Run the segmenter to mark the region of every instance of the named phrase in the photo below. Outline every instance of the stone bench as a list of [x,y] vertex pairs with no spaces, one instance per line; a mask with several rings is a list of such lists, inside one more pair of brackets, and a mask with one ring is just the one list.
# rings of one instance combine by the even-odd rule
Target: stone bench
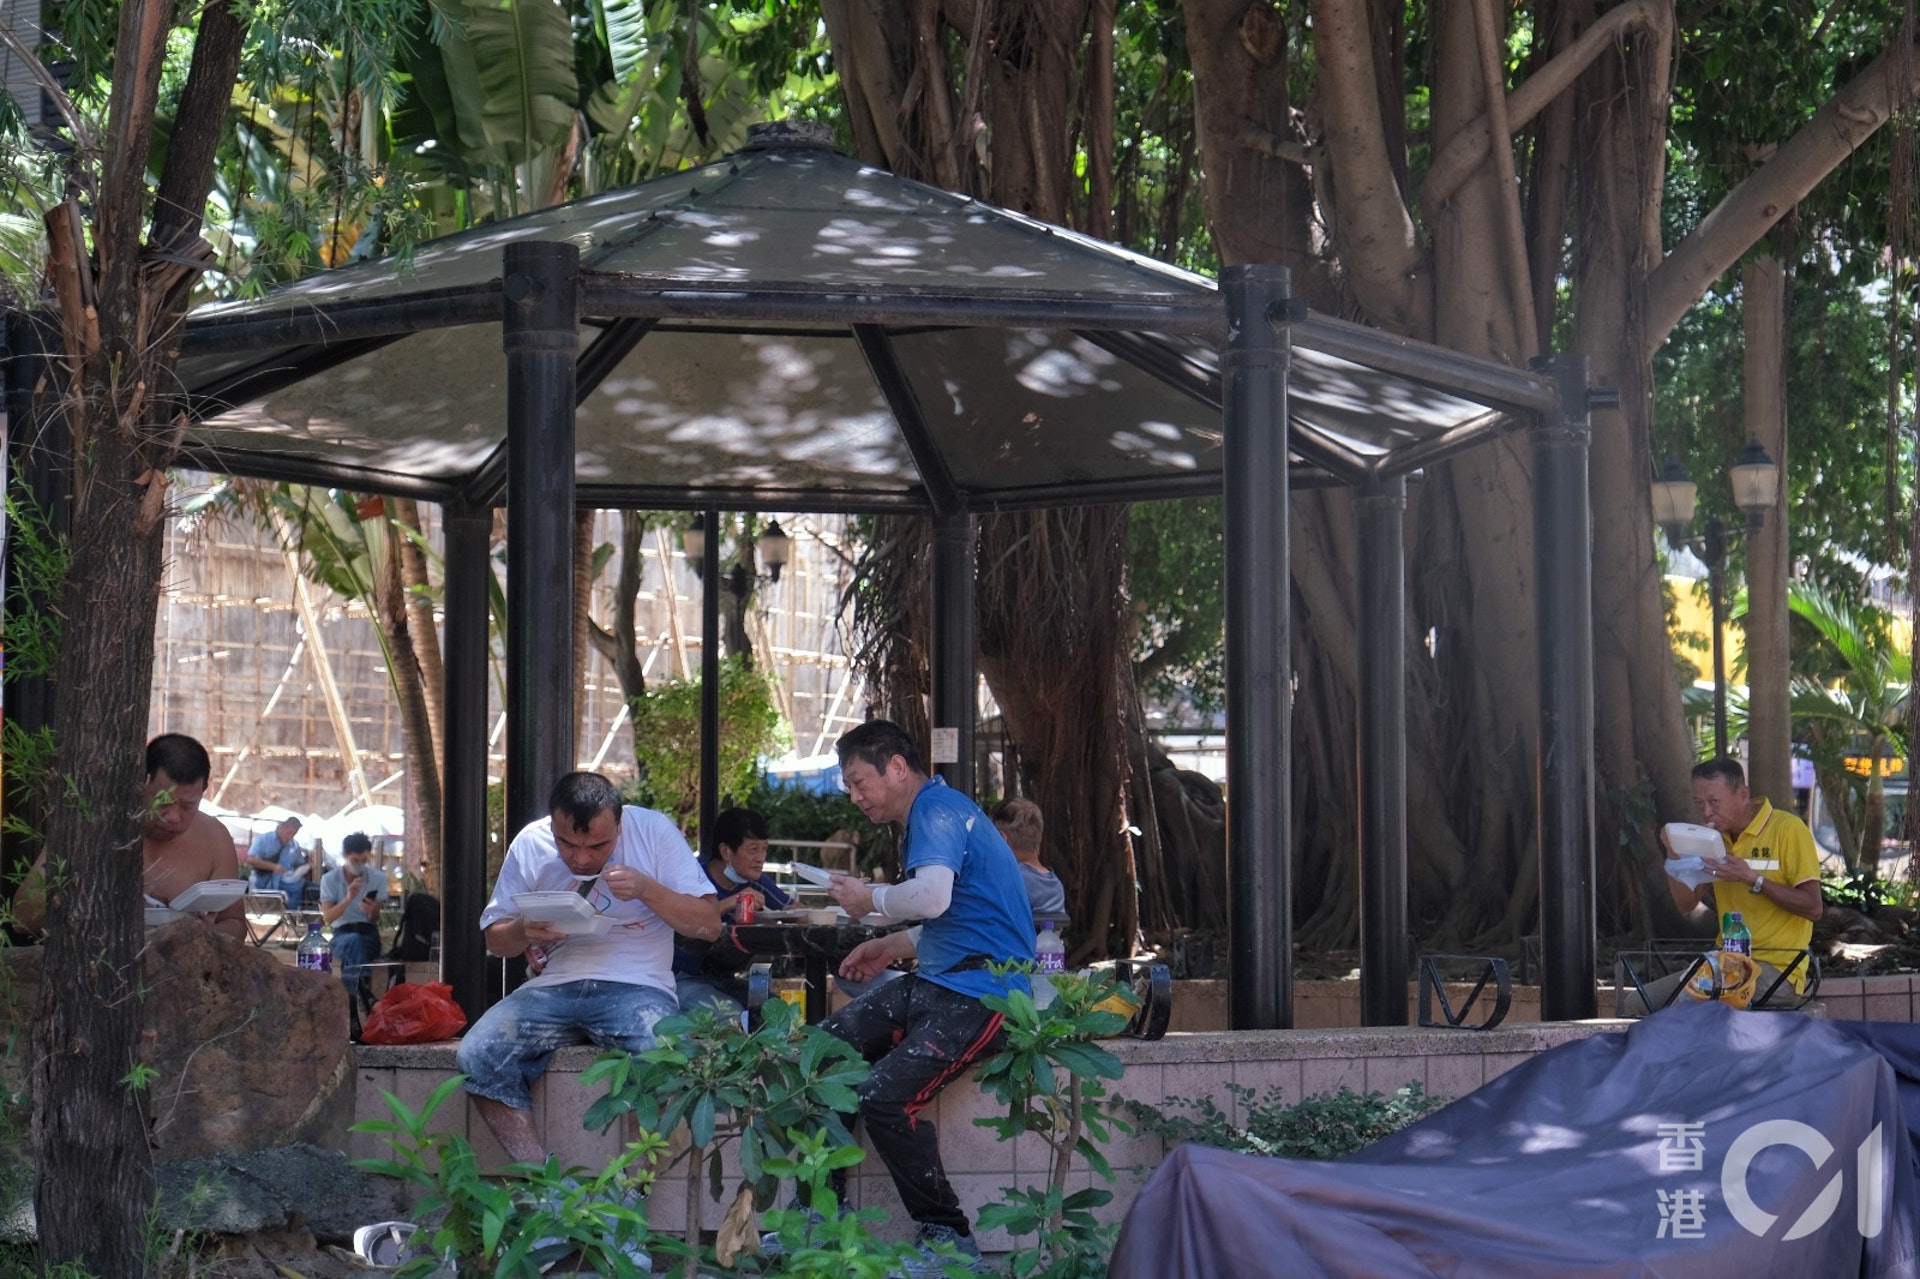
[[[1167,1109],[1169,1096],[1181,1101],[1210,1096],[1231,1121],[1239,1122],[1241,1107],[1226,1085],[1236,1084],[1263,1095],[1273,1088],[1288,1102],[1340,1089],[1387,1093],[1416,1080],[1431,1094],[1457,1098],[1543,1051],[1589,1035],[1624,1030],[1627,1021],[1510,1024],[1488,1032],[1389,1028],[1173,1033],[1158,1041],[1104,1040],[1126,1069],[1111,1093]],[[1005,1143],[971,1120],[1001,1112],[969,1079],[944,1091],[933,1110],[949,1175],[970,1216],[1009,1187],[1043,1184],[1051,1171],[1047,1148],[1035,1137]],[[564,1164],[603,1167],[629,1137],[619,1126],[603,1134],[584,1130],[581,1119],[596,1096],[578,1082],[598,1050],[572,1047],[556,1053],[550,1070],[534,1090],[535,1119],[550,1148]],[[454,1070],[454,1043],[406,1047],[358,1047],[357,1119],[388,1119],[382,1089],[416,1109]],[[1118,1136],[1105,1152],[1116,1170],[1115,1200],[1102,1215],[1117,1220],[1166,1151],[1157,1136]],[[885,1169],[872,1156],[852,1172],[848,1195],[856,1207],[879,1207],[889,1214],[883,1235],[904,1239],[910,1230]],[[509,1161],[461,1094],[456,1094],[430,1124],[434,1130],[462,1134],[472,1143],[484,1168],[499,1168]],[[650,1213],[661,1230],[676,1231],[685,1216],[683,1169],[676,1168],[650,1199]],[[386,1145],[376,1135],[354,1133],[349,1151],[357,1157],[383,1157]],[[981,1235],[983,1248],[1004,1252],[1012,1242],[998,1231]],[[726,1205],[707,1202],[702,1212],[706,1228],[717,1228]],[[1079,1166],[1070,1175],[1069,1192],[1092,1184],[1093,1173]]]

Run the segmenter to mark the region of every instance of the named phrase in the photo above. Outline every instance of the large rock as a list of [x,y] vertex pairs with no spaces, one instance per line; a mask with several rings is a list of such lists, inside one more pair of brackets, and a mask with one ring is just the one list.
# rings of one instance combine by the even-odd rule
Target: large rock
[[[217,934],[199,920],[185,918],[146,932],[141,1057],[156,1073],[149,1087],[150,1134],[156,1162],[217,1154],[238,1155],[303,1140],[328,1149],[343,1149],[354,1105],[346,991],[335,976],[285,966],[267,952]],[[4,956],[20,1007],[30,1013],[37,1005],[42,953],[38,947],[9,950]]]

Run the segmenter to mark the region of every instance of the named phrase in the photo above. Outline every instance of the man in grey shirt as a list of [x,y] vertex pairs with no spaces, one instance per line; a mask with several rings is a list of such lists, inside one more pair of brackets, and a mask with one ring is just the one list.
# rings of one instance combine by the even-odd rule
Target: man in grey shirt
[[997,804],[990,817],[1015,854],[1034,915],[1064,915],[1067,908],[1063,883],[1041,863],[1040,853],[1044,824],[1042,814],[1037,804],[1025,799],[1010,799]]

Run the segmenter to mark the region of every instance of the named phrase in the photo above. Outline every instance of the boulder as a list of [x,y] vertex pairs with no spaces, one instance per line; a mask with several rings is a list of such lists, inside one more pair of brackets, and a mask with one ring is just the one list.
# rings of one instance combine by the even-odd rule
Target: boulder
[[[212,1155],[239,1155],[300,1141],[342,1150],[353,1110],[353,1071],[346,991],[336,976],[289,967],[267,952],[216,933],[198,919],[182,919],[146,932],[141,1058],[155,1073],[149,1087],[149,1132],[156,1162]],[[36,947],[10,950],[3,955],[20,1009],[32,1011],[39,995],[41,950]]]
[[356,1170],[343,1154],[300,1144],[237,1157],[211,1156],[157,1165],[155,1171],[158,1199],[156,1214],[161,1229],[236,1235],[290,1229],[304,1229],[320,1242],[348,1246],[357,1227],[382,1221],[410,1218],[413,1197],[402,1182]]

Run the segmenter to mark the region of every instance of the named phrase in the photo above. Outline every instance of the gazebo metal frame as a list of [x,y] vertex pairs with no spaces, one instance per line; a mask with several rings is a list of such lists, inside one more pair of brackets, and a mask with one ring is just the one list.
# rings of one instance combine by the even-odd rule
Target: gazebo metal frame
[[[813,165],[831,181],[896,184],[901,202],[1001,234],[1013,227],[1068,260],[1042,281],[890,279],[885,263],[841,278],[742,278],[712,267],[638,270],[616,259],[700,204],[716,166],[648,184],[666,190],[627,238],[572,231],[622,196],[598,197],[423,246],[417,267],[379,262],[303,281],[253,302],[202,308],[187,321],[181,370],[191,419],[183,460],[206,469],[441,501],[445,545],[444,972],[471,1014],[485,1006],[485,953],[475,921],[484,903],[487,704],[488,544],[493,506],[507,507],[507,816],[510,828],[540,815],[546,784],[575,765],[568,646],[546,642],[551,618],[572,616],[571,520],[576,504],[710,510],[922,510],[934,517],[934,723],[961,729],[961,764],[941,770],[970,787],[973,707],[971,517],[976,511],[1222,493],[1225,513],[1231,1019],[1237,1029],[1291,1024],[1289,483],[1353,485],[1360,533],[1362,1002],[1368,1024],[1405,1024],[1407,973],[1403,524],[1407,475],[1514,428],[1528,428],[1532,448],[1540,700],[1537,766],[1544,1018],[1595,1015],[1593,723],[1588,455],[1592,410],[1618,401],[1589,387],[1584,357],[1548,356],[1523,371],[1315,314],[1291,300],[1284,268],[1231,267],[1218,285],[1014,214],[867,170],[807,139],[766,135],[724,164],[729,184],[757,164]],[[659,484],[638,473],[577,479],[576,410],[652,332],[793,333],[811,326],[845,326],[913,460],[914,482],[875,490],[854,482]],[[1218,465],[1126,471],[1127,459],[1102,458],[1109,474],[987,487],[962,480],[916,385],[899,358],[904,332],[1041,329],[1178,391],[1200,418],[1219,412]],[[479,466],[429,475],[328,453],[261,406],[412,334],[499,322],[505,360],[504,437]],[[1073,262],[1141,275],[1139,288],[1084,287]],[[716,645],[703,645],[711,780],[717,721]],[[1409,426],[1382,404],[1445,409]],[[707,538],[704,581],[719,579],[719,537]],[[433,263],[458,263],[459,281],[440,284]],[[598,333],[582,350],[583,321]]]

